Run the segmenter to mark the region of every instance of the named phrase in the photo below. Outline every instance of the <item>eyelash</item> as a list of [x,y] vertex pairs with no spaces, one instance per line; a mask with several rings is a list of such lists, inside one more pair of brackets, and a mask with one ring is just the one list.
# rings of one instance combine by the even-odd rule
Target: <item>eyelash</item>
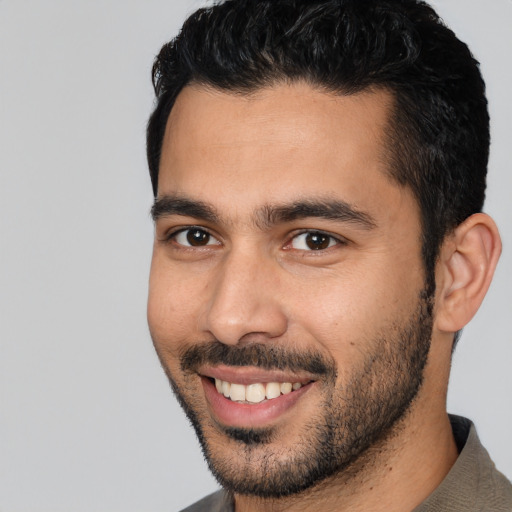
[[[178,229],[169,233],[164,237],[163,241],[168,243],[170,242],[174,242],[181,248],[189,249],[193,249],[205,247],[215,245],[220,245],[220,240],[212,234],[206,229],[200,226],[189,226],[182,228]],[[186,234],[193,231],[200,232],[217,241],[219,243],[211,244],[205,244],[204,246],[198,245],[197,246],[191,245],[186,245],[182,243],[176,241],[177,237],[182,234]]]
[[320,230],[303,230],[303,231],[295,233],[285,245],[285,250],[293,250],[292,243],[304,235],[313,237],[318,236],[322,238],[327,239],[327,245],[328,246],[314,249],[310,248],[308,249],[294,249],[299,250],[305,252],[309,252],[314,253],[319,252],[323,252],[333,247],[347,244],[347,240],[342,238]]
[[[181,248],[186,250],[197,249],[219,245],[221,244],[217,237],[201,226],[188,226],[176,230],[166,235],[162,241],[167,242],[173,242]],[[303,230],[292,235],[283,247],[286,250],[294,250],[293,242],[303,235],[318,236],[322,237],[328,240],[328,246],[315,249],[294,249],[307,253],[323,252],[333,247],[343,245],[347,245],[348,241],[345,239],[320,230]],[[192,232],[194,230],[209,237],[208,242],[212,239],[216,241],[216,243],[207,243],[204,245],[187,245],[183,243],[177,242],[177,237],[182,234],[186,234]]]

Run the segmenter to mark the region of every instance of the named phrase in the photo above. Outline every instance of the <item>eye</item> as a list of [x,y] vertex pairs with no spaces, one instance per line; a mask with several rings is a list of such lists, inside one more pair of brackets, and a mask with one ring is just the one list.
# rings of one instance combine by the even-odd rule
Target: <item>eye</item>
[[194,227],[181,230],[171,235],[170,239],[174,240],[178,244],[187,247],[202,247],[214,245],[220,245],[220,242],[208,232],[204,230],[199,228]]
[[322,232],[314,231],[308,231],[295,236],[290,243],[290,247],[297,250],[310,251],[317,251],[324,250],[341,243],[340,241],[332,236]]

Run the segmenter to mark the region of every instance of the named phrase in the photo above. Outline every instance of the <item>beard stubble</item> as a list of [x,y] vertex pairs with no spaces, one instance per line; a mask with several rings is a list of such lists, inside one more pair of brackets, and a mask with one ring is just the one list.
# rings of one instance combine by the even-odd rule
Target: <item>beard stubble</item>
[[[225,364],[237,366],[258,366],[266,369],[299,370],[306,371],[318,377],[322,387],[323,398],[316,414],[305,422],[293,447],[285,449],[275,441],[281,434],[276,427],[254,429],[227,427],[215,424],[201,414],[202,402],[187,392],[186,385],[178,385],[165,362],[165,355],[156,350],[176,396],[195,430],[210,470],[221,485],[231,493],[262,498],[280,498],[297,494],[311,488],[330,477],[349,472],[369,449],[388,437],[401,419],[405,417],[421,386],[430,348],[433,301],[425,289],[420,295],[416,309],[413,314],[399,325],[392,325],[366,345],[371,348],[358,368],[352,369],[344,385],[336,384],[338,370],[335,361],[315,352],[294,352],[286,348],[257,343],[240,346],[229,346],[216,341],[193,345],[182,354],[180,365],[183,378],[197,378],[195,371],[201,364]],[[212,428],[215,432],[215,439],[210,432]]]

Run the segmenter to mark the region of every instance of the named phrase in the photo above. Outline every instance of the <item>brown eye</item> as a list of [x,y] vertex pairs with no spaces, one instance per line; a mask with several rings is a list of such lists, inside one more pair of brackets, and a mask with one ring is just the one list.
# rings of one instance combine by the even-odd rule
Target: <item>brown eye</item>
[[186,235],[188,243],[192,246],[202,246],[207,245],[210,239],[210,235],[202,230],[195,229],[191,230],[188,230]]
[[212,245],[219,245],[219,241],[206,231],[202,229],[196,228],[190,228],[181,231],[177,233],[173,236],[174,241],[178,244],[188,247],[202,247]]
[[329,247],[330,241],[330,237],[319,233],[309,233],[306,237],[305,244],[312,250],[318,250],[325,249]]
[[292,248],[295,249],[307,251],[317,251],[326,249],[339,243],[334,237],[321,232],[312,231],[300,234],[294,237],[291,244]]

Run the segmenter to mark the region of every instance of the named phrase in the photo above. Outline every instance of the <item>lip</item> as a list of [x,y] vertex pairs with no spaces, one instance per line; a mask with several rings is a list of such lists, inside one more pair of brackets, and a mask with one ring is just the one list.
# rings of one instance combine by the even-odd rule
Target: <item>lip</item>
[[[235,427],[258,428],[267,427],[291,410],[314,386],[316,382],[310,382],[297,390],[273,399],[263,401],[256,404],[239,403],[231,400],[218,393],[212,380],[213,376],[201,376],[201,380],[209,408],[212,415],[219,423],[225,426]],[[277,380],[268,380],[270,372],[264,372],[268,379],[262,380],[253,380],[257,377],[249,376],[242,380],[238,379],[229,381],[246,384],[258,382],[272,382]],[[294,379],[292,382],[301,382]],[[288,379],[283,381],[290,382]]]
[[305,373],[299,374],[294,374],[279,370],[265,370],[255,367],[232,367],[223,365],[212,367],[204,367],[200,369],[198,373],[202,376],[211,378],[218,379],[232,383],[247,385],[258,383],[281,382],[291,382],[292,384],[298,382],[305,385],[316,379],[313,376]]

